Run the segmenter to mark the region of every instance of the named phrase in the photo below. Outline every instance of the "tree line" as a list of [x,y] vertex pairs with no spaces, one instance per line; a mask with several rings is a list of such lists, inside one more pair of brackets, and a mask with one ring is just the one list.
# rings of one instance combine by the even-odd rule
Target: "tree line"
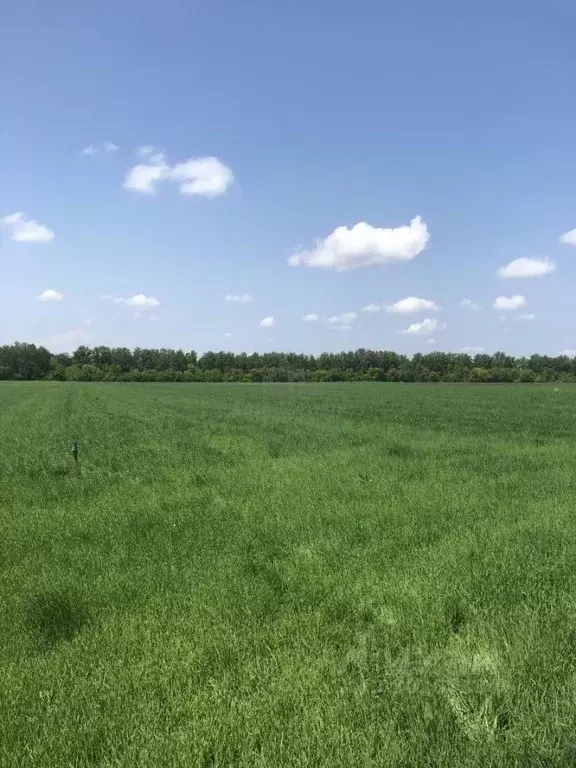
[[276,352],[258,353],[207,352],[199,356],[193,351],[98,346],[93,348],[79,346],[74,353],[52,354],[46,347],[25,343],[0,346],[0,379],[9,380],[189,382],[323,382],[340,381],[445,382],[576,382],[576,359],[563,355],[552,357],[535,354],[528,357],[514,357],[501,352],[493,354],[476,354],[433,352],[410,357],[390,351],[360,349],[353,351],[315,355]]

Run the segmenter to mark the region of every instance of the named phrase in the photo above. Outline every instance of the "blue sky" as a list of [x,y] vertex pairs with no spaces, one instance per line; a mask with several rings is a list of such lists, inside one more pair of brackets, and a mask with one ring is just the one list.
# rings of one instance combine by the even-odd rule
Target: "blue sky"
[[[314,353],[364,346],[405,352],[473,348],[522,354],[576,350],[576,236],[559,239],[576,227],[575,4],[569,0],[485,2],[291,2],[124,2],[118,3],[22,0],[2,10],[0,186],[0,344],[24,339],[66,351],[81,343],[245,351],[279,349]],[[460,306],[464,298],[481,307]]]

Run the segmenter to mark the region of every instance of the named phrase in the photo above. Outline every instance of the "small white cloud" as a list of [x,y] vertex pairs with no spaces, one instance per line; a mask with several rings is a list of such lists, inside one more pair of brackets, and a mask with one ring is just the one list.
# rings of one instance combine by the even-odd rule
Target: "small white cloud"
[[369,304],[361,309],[362,312],[369,313],[376,313],[380,311],[380,306],[377,304]]
[[267,316],[260,321],[259,326],[265,328],[270,328],[275,326],[276,324],[275,318],[271,316]]
[[518,319],[522,321],[531,321],[535,319],[536,315],[532,313],[530,313],[526,314],[520,315]]
[[526,258],[519,258],[498,269],[497,276],[501,278],[521,278],[540,277],[551,273],[555,271],[556,267],[554,263],[548,259]]
[[49,344],[50,350],[57,353],[62,352],[70,352],[74,350],[79,346],[85,344],[88,338],[88,334],[85,328],[77,328],[54,335]]
[[0,220],[0,224],[11,232],[11,239],[20,242],[49,242],[53,240],[55,236],[54,232],[48,228],[40,224],[35,220],[29,220],[23,212],[17,212],[6,216]]
[[567,349],[562,352],[562,355],[572,358],[576,357],[576,349]]
[[93,322],[92,318],[84,318],[83,323],[86,327],[88,327],[92,326]]
[[496,298],[493,304],[494,309],[501,310],[515,310],[526,305],[526,300],[524,296],[520,295],[514,295],[510,297],[500,296]]
[[65,294],[52,289],[46,289],[38,298],[39,300],[45,302],[58,302],[64,299]]
[[225,332],[224,335],[227,338],[232,338],[233,334],[230,332]]
[[160,306],[160,301],[156,298],[152,296],[147,296],[141,293],[128,298],[121,300],[126,306],[134,308],[151,308]]
[[436,344],[436,339],[431,337],[432,338],[427,339],[426,344],[431,345]]
[[341,325],[348,326],[357,319],[357,314],[354,312],[348,312],[336,316],[332,316],[328,318],[327,322],[332,325]]
[[137,311],[133,313],[135,318],[140,318],[142,317],[142,313],[140,311]]
[[230,294],[226,294],[225,299],[226,301],[230,302],[245,303],[249,303],[253,301],[253,296],[247,293],[236,295]]
[[155,194],[157,183],[164,181],[172,181],[179,184],[180,194],[189,195],[196,195],[211,198],[223,195],[234,181],[232,170],[216,157],[198,157],[170,166],[166,161],[164,154],[159,153],[149,157],[149,163],[138,164],[127,172],[123,185],[125,189],[141,192],[147,194]]
[[319,316],[315,314],[308,314],[303,317],[304,322],[315,322],[319,320]]
[[430,335],[445,326],[440,326],[436,319],[425,318],[421,323],[412,323],[408,328],[401,331],[400,333],[410,335]]
[[107,293],[104,293],[100,295],[100,300],[105,301],[109,301],[113,299],[113,297],[112,295]]
[[559,239],[560,243],[563,244],[576,246],[576,228],[561,235]]
[[361,221],[351,228],[340,226],[324,239],[318,239],[315,249],[298,251],[287,260],[292,267],[302,265],[308,267],[331,268],[342,271],[368,266],[385,264],[397,261],[410,261],[423,251],[429,240],[429,233],[426,225],[418,215],[407,225],[394,228],[379,228]]
[[149,314],[148,317],[149,320],[153,321],[157,321],[161,319],[161,316],[157,314]]
[[140,157],[147,157],[153,154],[158,150],[152,145],[140,145],[135,149],[135,154]]
[[190,159],[184,162],[176,164],[171,170],[170,179],[180,183],[180,193],[187,195],[198,195],[210,198],[223,195],[232,183],[234,178],[231,169],[215,157],[201,157]]
[[427,311],[437,311],[439,308],[434,301],[413,297],[408,297],[398,301],[394,304],[385,307],[386,312],[405,314]]
[[124,189],[140,192],[146,194],[156,194],[156,184],[161,181],[169,178],[171,169],[166,163],[163,156],[156,156],[152,159],[156,160],[147,164],[139,164],[131,168],[126,174],[123,185]]
[[112,297],[111,299],[113,303],[118,304],[124,304],[127,300],[123,297]]
[[463,347],[461,351],[464,353],[471,354],[479,354],[484,352],[485,351],[484,347],[479,347],[470,346],[466,347]]
[[118,151],[119,147],[114,142],[106,141],[99,144],[91,144],[83,148],[80,152],[81,155],[86,156],[93,156],[101,154],[113,154]]
[[468,297],[460,301],[460,306],[467,308],[468,308],[473,311],[478,311],[482,308],[481,307],[470,299]]

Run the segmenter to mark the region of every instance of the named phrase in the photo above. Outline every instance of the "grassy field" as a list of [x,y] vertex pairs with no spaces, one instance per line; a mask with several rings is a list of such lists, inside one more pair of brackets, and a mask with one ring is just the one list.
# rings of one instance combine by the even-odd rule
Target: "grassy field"
[[[3,383],[0,394],[0,766],[12,768],[124,767],[128,768],[299,767],[576,766],[576,388],[436,385],[187,385]],[[77,468],[69,450],[74,436],[81,449]]]

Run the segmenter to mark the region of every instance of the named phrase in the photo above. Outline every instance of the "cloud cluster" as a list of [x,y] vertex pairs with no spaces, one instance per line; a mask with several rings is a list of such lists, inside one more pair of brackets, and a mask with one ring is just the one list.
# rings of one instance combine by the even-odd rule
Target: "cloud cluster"
[[500,296],[496,298],[493,304],[494,309],[499,310],[515,310],[526,305],[526,300],[524,296],[520,295],[514,295],[510,297]]
[[550,274],[555,271],[556,267],[554,263],[548,259],[526,258],[519,258],[500,268],[497,272],[497,276],[501,278],[523,278],[540,277]]
[[249,303],[253,301],[253,297],[247,293],[237,295],[233,294],[225,294],[225,301],[229,302],[244,303]]
[[429,233],[426,225],[418,215],[407,225],[394,228],[379,228],[361,221],[351,228],[340,226],[325,238],[317,241],[315,249],[302,250],[290,256],[287,262],[292,266],[301,266],[321,268],[330,268],[342,271],[375,265],[385,264],[397,261],[403,262],[411,260],[424,250],[429,240]]
[[130,297],[114,297],[110,294],[101,294],[100,299],[104,301],[111,301],[117,304],[121,304],[128,307],[138,309],[150,309],[160,306],[160,302],[155,296],[148,296],[142,293],[138,293]]
[[84,147],[80,152],[81,155],[86,156],[94,156],[100,154],[113,154],[118,151],[119,147],[114,143],[110,141],[106,141],[99,144],[91,144]]
[[167,180],[178,184],[180,193],[184,195],[201,196],[212,198],[223,195],[234,181],[232,170],[216,157],[203,157],[191,158],[183,162],[170,166],[167,162],[163,152],[150,156],[147,163],[138,164],[130,169],[126,174],[123,185],[125,189],[147,194],[156,194],[158,184]]
[[10,236],[12,240],[20,242],[30,242],[43,243],[52,241],[56,234],[48,228],[40,224],[35,220],[29,220],[23,212],[16,212],[3,217],[0,221],[2,226],[10,231]]

